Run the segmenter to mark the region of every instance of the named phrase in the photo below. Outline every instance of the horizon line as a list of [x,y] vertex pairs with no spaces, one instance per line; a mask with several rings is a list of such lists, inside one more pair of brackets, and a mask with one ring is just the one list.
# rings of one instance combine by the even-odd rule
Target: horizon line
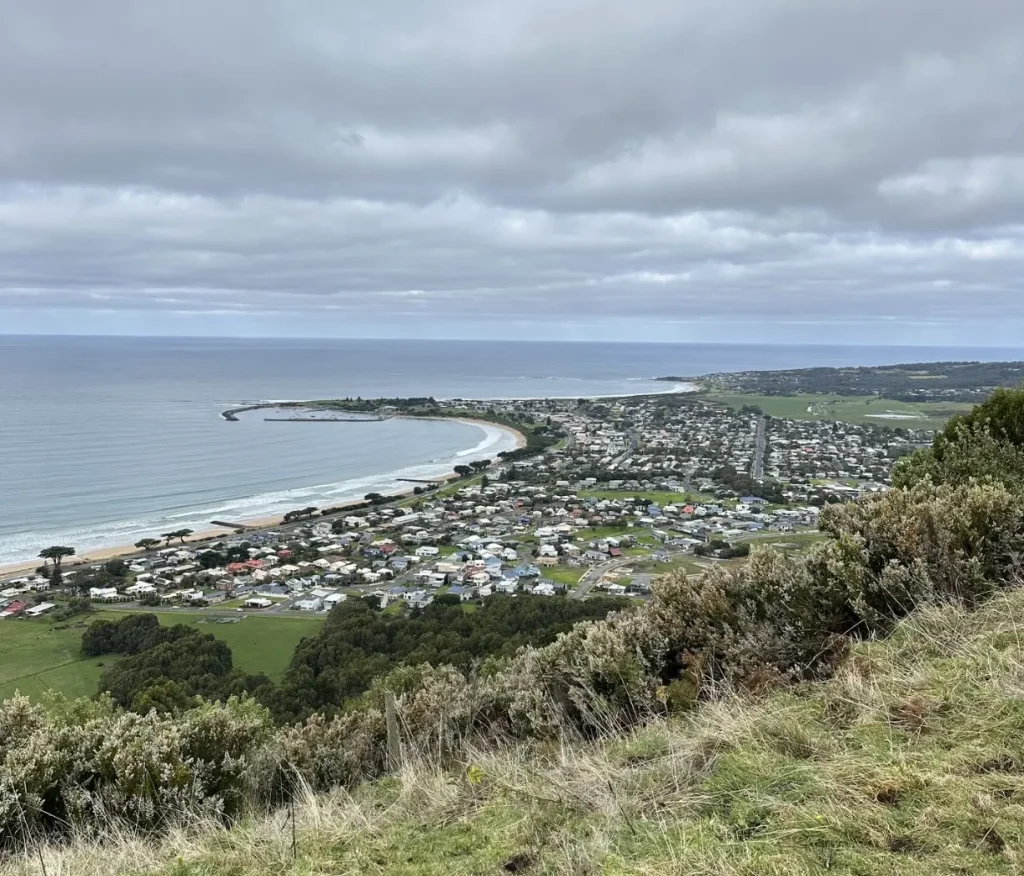
[[869,348],[890,349],[894,348],[955,349],[975,350],[983,349],[1024,351],[1024,346],[1010,346],[981,343],[938,343],[934,342],[868,343],[852,341],[840,343],[819,343],[800,341],[729,341],[713,340],[691,341],[674,341],[626,339],[622,340],[545,339],[489,337],[484,338],[446,337],[397,337],[344,335],[322,336],[292,335],[241,335],[93,333],[29,332],[0,332],[0,338],[188,340],[227,341],[365,341],[481,344],[505,343],[546,345],[559,344],[584,345],[626,345],[707,347],[714,346],[757,347]]

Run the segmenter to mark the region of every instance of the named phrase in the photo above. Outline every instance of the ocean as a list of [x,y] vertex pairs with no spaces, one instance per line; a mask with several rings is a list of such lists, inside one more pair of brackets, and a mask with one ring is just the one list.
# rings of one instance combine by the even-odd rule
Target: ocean
[[495,428],[458,423],[402,421],[316,425],[265,422],[260,411],[227,423],[219,414],[228,407],[259,401],[343,397],[529,398],[635,394],[672,388],[650,378],[669,375],[695,376],[710,372],[964,359],[1024,359],[1024,350],[904,347],[618,344],[441,341],[124,338],[0,336],[0,565],[30,560],[46,545],[73,544],[79,552],[121,545],[177,528],[205,529],[213,519],[244,520],[279,514],[296,507],[334,505],[372,491],[393,492],[401,486],[397,478],[428,478],[448,472],[461,461],[490,457],[513,446],[507,433]]

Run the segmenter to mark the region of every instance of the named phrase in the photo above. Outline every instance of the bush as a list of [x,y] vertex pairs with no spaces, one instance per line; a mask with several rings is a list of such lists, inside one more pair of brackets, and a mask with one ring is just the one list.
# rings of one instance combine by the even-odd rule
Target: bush
[[229,816],[237,812],[251,786],[251,770],[271,735],[269,715],[251,701],[233,700],[224,705],[204,705],[175,719],[121,712],[107,699],[61,703],[48,712],[19,696],[0,703],[0,842],[9,842],[12,838],[88,825],[104,826],[115,819],[145,830],[158,829],[190,814]]
[[999,389],[986,401],[967,414],[954,417],[935,438],[932,447],[900,460],[894,470],[893,481],[896,486],[907,487],[928,480],[936,484],[960,485],[973,481],[1002,482],[1018,492],[1024,490],[1024,389]]

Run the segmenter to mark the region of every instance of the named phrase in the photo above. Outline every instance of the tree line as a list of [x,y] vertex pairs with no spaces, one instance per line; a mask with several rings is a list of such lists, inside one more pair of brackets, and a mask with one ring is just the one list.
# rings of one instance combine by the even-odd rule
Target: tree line
[[186,625],[161,626],[154,614],[132,614],[118,620],[94,622],[83,635],[82,650],[86,656],[119,655],[123,658],[104,671],[98,686],[123,707],[137,711],[171,711],[190,707],[198,697],[220,701],[246,692],[267,707],[278,723],[293,723],[317,712],[333,713],[365,692],[375,678],[403,665],[453,665],[466,672],[486,659],[512,655],[521,645],[545,645],[580,621],[598,619],[629,604],[626,600],[601,597],[580,601],[520,595],[490,597],[473,612],[465,612],[458,597],[439,596],[427,607],[404,616],[382,614],[378,598],[350,599],[333,609],[320,632],[299,642],[282,682],[275,684],[263,675],[247,674],[234,666],[230,647],[213,636]]

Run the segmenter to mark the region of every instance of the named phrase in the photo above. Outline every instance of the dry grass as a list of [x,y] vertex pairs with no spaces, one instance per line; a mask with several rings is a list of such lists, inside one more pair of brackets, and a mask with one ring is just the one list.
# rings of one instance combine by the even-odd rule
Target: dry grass
[[82,834],[64,846],[43,846],[0,863],[0,876],[213,876],[282,876],[316,874],[665,874],[988,874],[1020,872],[1024,847],[1024,658],[1017,618],[1024,617],[1024,592],[1014,590],[970,614],[951,608],[923,610],[885,641],[860,645],[833,680],[754,700],[727,696],[692,713],[596,744],[465,750],[461,768],[445,770],[414,758],[397,774],[348,793],[304,794],[295,806],[294,832],[289,810],[241,822],[228,831],[214,824],[193,824],[156,841],[126,834],[102,843]]

